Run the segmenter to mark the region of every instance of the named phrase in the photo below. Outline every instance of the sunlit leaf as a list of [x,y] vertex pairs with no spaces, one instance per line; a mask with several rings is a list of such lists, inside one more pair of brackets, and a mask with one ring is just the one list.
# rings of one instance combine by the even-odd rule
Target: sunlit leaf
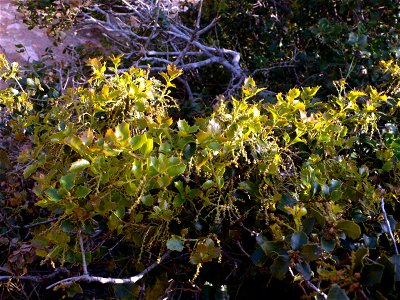
[[80,172],[87,168],[90,164],[90,162],[84,159],[80,159],[71,164],[71,166],[68,171],[71,173],[74,172]]

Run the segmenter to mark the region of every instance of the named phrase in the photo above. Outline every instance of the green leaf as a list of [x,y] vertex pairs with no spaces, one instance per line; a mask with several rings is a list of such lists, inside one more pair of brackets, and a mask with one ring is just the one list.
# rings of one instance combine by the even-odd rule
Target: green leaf
[[130,135],[130,128],[128,123],[124,122],[117,126],[115,131],[115,135],[118,140],[120,140],[124,141],[128,139]]
[[317,87],[309,88],[311,87],[306,87],[302,88],[301,96],[300,96],[302,100],[306,101],[307,100],[311,100],[316,94],[320,88],[320,86],[315,86]]
[[67,289],[66,288],[67,292],[68,298],[75,298],[73,297],[83,293],[83,289],[82,289],[80,284],[76,283],[72,283],[74,284],[69,285]]
[[196,144],[194,143],[189,143],[184,147],[183,154],[185,159],[188,160],[195,154],[196,150]]
[[184,244],[182,239],[178,237],[174,236],[167,241],[166,245],[169,250],[181,252],[184,248]]
[[295,268],[302,276],[305,280],[310,280],[312,275],[312,271],[308,263],[303,261],[304,262],[297,263],[295,264]]
[[76,189],[75,193],[75,197],[79,199],[81,198],[85,198],[91,191],[91,189],[84,186],[78,186]]
[[195,126],[190,126],[187,122],[186,120],[179,120],[177,123],[178,129],[181,131],[188,133],[194,133],[198,131],[199,130],[199,126],[193,125]]
[[268,241],[265,237],[260,234],[259,233],[256,237],[256,240],[259,245],[264,252],[268,255],[272,254],[273,253],[280,253],[283,249],[283,242],[281,241]]
[[60,226],[61,230],[65,232],[66,233],[70,233],[74,231],[75,227],[76,227],[74,223],[69,220],[65,220],[61,222]]
[[145,156],[149,155],[153,149],[153,139],[150,138],[149,137],[143,145],[141,149],[141,153]]
[[321,187],[319,183],[315,181],[313,181],[312,184],[311,188],[310,193],[312,196],[315,196],[319,194],[321,190]]
[[276,207],[280,210],[288,214],[290,213],[285,209],[285,206],[289,206],[292,207],[295,205],[296,201],[292,197],[290,194],[284,193],[281,198],[278,202]]
[[308,243],[308,238],[306,234],[304,232],[300,231],[301,232],[295,232],[291,237],[291,248],[294,250],[298,250],[304,245],[307,243]]
[[394,265],[395,275],[395,281],[399,282],[400,280],[400,255],[395,255],[389,258],[390,262]]
[[360,237],[361,233],[361,229],[359,225],[358,225],[353,221],[345,220],[341,220],[337,223],[336,228],[342,230],[346,235],[352,239],[356,239]]
[[255,265],[259,267],[263,267],[267,260],[267,257],[265,253],[262,249],[258,247],[252,254],[250,258],[254,264]]
[[282,280],[286,277],[285,276],[289,269],[290,260],[288,256],[286,255],[279,255],[274,261],[270,268],[273,276],[281,280]]
[[139,149],[145,144],[147,140],[147,136],[145,132],[143,135],[141,135],[133,136],[130,140],[130,144],[133,151],[134,149],[134,151]]
[[384,266],[381,264],[375,263],[371,263],[373,264],[365,264],[361,274],[362,280],[362,284],[366,286],[372,286],[381,283],[381,281],[383,274],[384,270]]
[[182,163],[180,159],[175,157],[170,157],[168,160],[168,166],[167,173],[171,176],[177,176],[181,174],[185,171],[186,167],[187,166],[183,163]]
[[143,162],[136,158],[132,164],[131,171],[133,175],[137,178],[141,177],[142,175]]
[[321,250],[317,244],[310,244],[312,243],[304,245],[301,249],[301,255],[305,261],[311,261],[319,259],[321,255]]
[[178,194],[174,197],[173,204],[174,207],[179,207],[183,205],[186,201],[186,200],[182,195]]
[[61,177],[60,181],[61,187],[67,190],[69,190],[73,188],[75,184],[76,173],[71,173]]
[[214,186],[214,182],[212,180],[208,180],[202,184],[202,188],[205,189],[207,189],[213,186]]
[[38,166],[35,164],[30,164],[32,165],[28,165],[25,169],[23,173],[23,177],[26,179],[34,173],[36,172]]
[[350,300],[350,298],[345,294],[347,293],[336,284],[333,284],[328,294],[327,300]]
[[154,202],[153,196],[149,194],[147,195],[145,195],[141,197],[141,201],[144,205],[148,206],[152,206]]
[[90,162],[84,159],[80,159],[71,164],[71,166],[68,171],[71,173],[74,172],[80,172],[87,168],[90,164]]
[[61,200],[62,200],[62,198],[58,192],[58,190],[53,188],[51,188],[46,191],[46,196],[47,196],[49,200],[57,202]]
[[361,271],[364,265],[364,259],[368,254],[368,249],[364,248],[359,248],[354,252],[352,252],[352,269],[353,273]]
[[335,242],[332,238],[332,240],[327,240],[326,238],[322,237],[321,242],[321,248],[325,251],[330,252],[334,250],[335,246]]

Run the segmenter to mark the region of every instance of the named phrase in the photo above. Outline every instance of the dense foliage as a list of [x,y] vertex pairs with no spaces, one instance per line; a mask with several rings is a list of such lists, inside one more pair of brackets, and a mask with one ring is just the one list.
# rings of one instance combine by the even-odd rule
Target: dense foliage
[[[331,1],[203,1],[202,23],[209,24],[214,17],[219,17],[216,27],[201,38],[205,43],[219,45],[214,49],[234,49],[242,54],[241,68],[248,74],[236,92],[222,94],[230,78],[221,66],[210,65],[201,71],[186,72],[167,64],[161,73],[129,65],[132,58],[117,55],[105,60],[85,52],[86,65],[80,68],[70,89],[46,67],[37,62],[32,72],[22,72],[17,63],[9,64],[0,53],[0,78],[10,84],[9,88],[0,91],[0,132],[2,139],[0,151],[0,248],[4,254],[1,264],[1,280],[12,279],[2,285],[4,296],[18,299],[74,297],[78,299],[98,298],[139,299],[251,299],[260,299],[278,293],[283,299],[399,299],[400,257],[398,252],[400,171],[399,97],[400,68],[396,61],[398,7],[391,1]],[[20,1],[31,25],[45,26],[54,37],[83,16],[78,14],[93,3],[70,1]],[[181,90],[183,77],[192,84],[193,93],[206,102],[188,102]],[[199,15],[194,5],[179,17],[187,24]],[[120,1],[95,1],[102,8],[118,8],[124,14]],[[132,278],[139,273],[144,278],[104,285],[106,278]],[[265,87],[282,93],[268,92]]]

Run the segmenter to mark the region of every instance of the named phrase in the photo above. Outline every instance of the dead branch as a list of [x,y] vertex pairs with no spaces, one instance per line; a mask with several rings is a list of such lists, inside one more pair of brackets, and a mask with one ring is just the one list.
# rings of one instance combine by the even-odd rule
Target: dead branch
[[50,289],[62,285],[69,285],[75,282],[98,282],[103,284],[107,284],[109,283],[114,284],[135,283],[141,279],[147,274],[154,269],[170,255],[170,251],[167,251],[162,257],[158,259],[159,260],[148,267],[140,273],[134,276],[127,278],[116,278],[106,277],[92,276],[88,274],[87,275],[83,275],[66,278],[48,286],[47,289]]

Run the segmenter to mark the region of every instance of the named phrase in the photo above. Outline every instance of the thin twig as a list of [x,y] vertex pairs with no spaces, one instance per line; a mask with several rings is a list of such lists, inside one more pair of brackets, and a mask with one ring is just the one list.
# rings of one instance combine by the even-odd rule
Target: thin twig
[[25,275],[21,276],[11,275],[0,276],[0,281],[10,280],[12,279],[23,280],[27,280],[36,282],[41,283],[45,282],[50,279],[57,276],[62,273],[66,273],[67,271],[66,269],[62,268],[56,268],[53,273],[46,275],[41,276]]
[[[302,278],[305,283],[312,289],[319,294],[325,299],[328,299],[328,296],[310,281],[305,279],[304,278],[301,274],[299,274]],[[293,277],[295,277],[294,273],[291,267],[289,267],[289,271]]]
[[43,221],[31,224],[22,226],[14,225],[9,225],[14,229],[27,229],[42,225],[54,222],[58,220],[59,218],[60,217],[56,217]]
[[384,217],[385,222],[389,232],[389,234],[393,242],[395,250],[396,255],[399,255],[399,252],[397,246],[396,240],[394,236],[393,231],[392,231],[390,223],[388,219],[387,214],[385,210],[385,206],[384,197],[382,197],[381,200],[381,205],[382,213]]
[[82,234],[81,230],[80,229],[78,233],[79,236],[79,240],[81,251],[82,256],[83,270],[84,275],[87,276],[89,274],[88,271],[87,266],[85,253],[83,241]]

